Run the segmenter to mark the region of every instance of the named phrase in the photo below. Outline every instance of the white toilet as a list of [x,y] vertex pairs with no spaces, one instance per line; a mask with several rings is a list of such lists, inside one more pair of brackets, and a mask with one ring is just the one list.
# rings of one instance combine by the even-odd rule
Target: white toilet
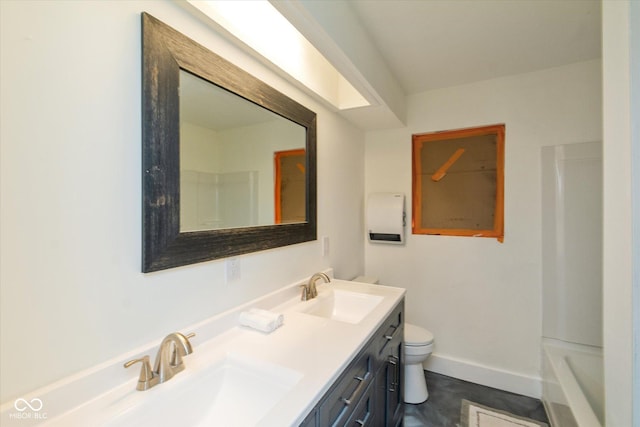
[[405,357],[404,378],[405,383],[404,388],[404,400],[406,403],[415,404],[421,403],[427,400],[429,396],[422,364],[432,353],[434,337],[432,333],[425,329],[405,322],[404,329],[404,343],[403,348]]
[[[404,402],[412,404],[418,404],[427,400],[429,396],[422,364],[432,353],[434,337],[432,333],[425,329],[405,322],[404,327],[404,338],[403,349],[405,358],[404,377]],[[374,277],[360,276],[354,279],[354,281],[374,284],[378,283],[378,279]]]

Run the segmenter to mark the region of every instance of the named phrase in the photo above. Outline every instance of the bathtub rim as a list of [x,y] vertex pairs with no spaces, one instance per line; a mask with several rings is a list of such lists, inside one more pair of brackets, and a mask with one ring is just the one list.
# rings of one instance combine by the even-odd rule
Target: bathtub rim
[[[603,427],[593,409],[588,401],[571,368],[567,363],[565,358],[568,353],[588,354],[603,357],[603,349],[599,347],[571,343],[549,338],[543,338],[542,346],[543,352],[543,357],[547,360],[552,371],[553,375],[559,384],[568,403],[571,411],[579,427]],[[550,414],[547,399],[544,393],[544,386],[543,388],[543,403]],[[547,382],[547,375],[543,371],[543,383]]]

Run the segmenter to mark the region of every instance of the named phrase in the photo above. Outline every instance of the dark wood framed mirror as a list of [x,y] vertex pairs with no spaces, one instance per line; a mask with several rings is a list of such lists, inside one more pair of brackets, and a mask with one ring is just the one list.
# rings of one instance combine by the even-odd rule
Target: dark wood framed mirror
[[[148,14],[142,13],[142,254],[142,272],[149,272],[310,241],[317,239],[316,176],[316,114],[288,97]],[[209,228],[192,231],[181,222],[181,155],[181,114],[185,114],[181,105],[181,77],[185,72],[232,95],[252,108],[260,107],[279,120],[303,127],[301,147],[306,154],[304,169],[306,174],[305,189],[306,221],[278,224],[275,219],[257,225],[227,226],[214,225]],[[260,144],[264,138],[258,136],[255,143]],[[274,179],[263,171],[264,179]],[[269,200],[273,201],[273,194],[269,194]],[[223,105],[230,105],[228,100]]]

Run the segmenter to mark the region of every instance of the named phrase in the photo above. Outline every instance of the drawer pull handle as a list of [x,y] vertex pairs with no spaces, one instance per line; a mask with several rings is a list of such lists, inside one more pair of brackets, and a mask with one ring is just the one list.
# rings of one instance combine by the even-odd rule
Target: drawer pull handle
[[354,422],[361,426],[365,426],[367,423],[371,415],[371,413],[368,409],[363,419],[358,419]]
[[390,326],[390,329],[393,329],[393,333],[389,334],[388,333],[384,335],[384,338],[389,341],[393,339],[395,335],[399,328],[398,326],[392,326],[394,325]]
[[399,359],[393,355],[388,357],[388,362],[391,366],[393,370],[393,376],[391,380],[391,382],[389,386],[388,391],[393,393],[397,391],[397,387],[399,384],[399,368],[398,363]]
[[361,393],[363,390],[366,383],[364,377],[357,376],[353,378],[359,381],[358,385],[352,394],[349,398],[341,398],[340,400],[347,406],[351,405]]

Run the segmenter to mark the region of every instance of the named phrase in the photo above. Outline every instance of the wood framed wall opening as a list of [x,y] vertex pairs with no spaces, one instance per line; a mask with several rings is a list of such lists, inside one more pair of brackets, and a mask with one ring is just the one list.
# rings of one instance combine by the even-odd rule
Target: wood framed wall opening
[[306,221],[306,201],[305,197],[306,179],[306,149],[297,149],[293,150],[279,151],[274,153],[275,185],[275,224],[303,222]]
[[422,234],[497,238],[501,243],[504,238],[504,156],[505,124],[412,135],[412,234]]

